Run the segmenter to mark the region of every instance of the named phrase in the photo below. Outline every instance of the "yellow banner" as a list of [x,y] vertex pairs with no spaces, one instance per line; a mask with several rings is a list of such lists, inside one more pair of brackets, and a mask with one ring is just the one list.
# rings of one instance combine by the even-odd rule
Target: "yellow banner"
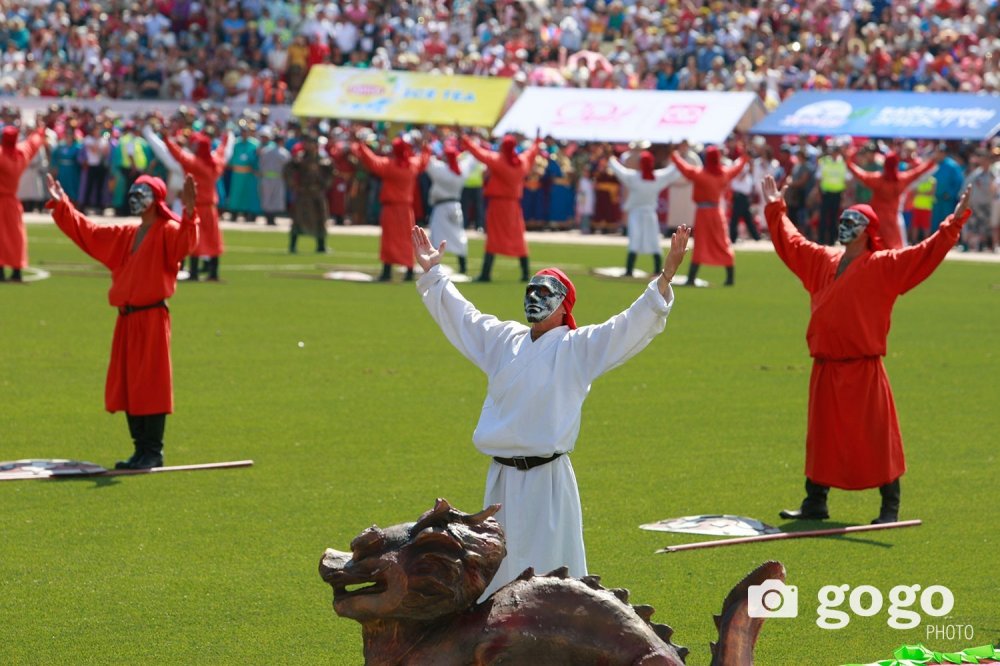
[[506,78],[437,75],[402,71],[371,70],[323,65],[312,67],[292,109],[293,115],[301,117],[317,117],[426,124],[492,127],[497,121],[509,94],[512,81]]

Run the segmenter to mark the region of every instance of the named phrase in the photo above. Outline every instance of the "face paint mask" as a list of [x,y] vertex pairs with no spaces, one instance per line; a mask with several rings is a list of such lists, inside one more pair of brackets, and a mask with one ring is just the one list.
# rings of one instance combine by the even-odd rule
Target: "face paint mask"
[[133,185],[129,191],[127,200],[130,212],[133,216],[139,216],[148,209],[153,202],[154,196],[152,189],[149,185],[142,183],[143,184]]
[[560,306],[566,295],[566,288],[560,281],[549,275],[535,276],[531,280],[527,288],[524,303],[526,318],[529,323],[537,323],[545,320]]
[[841,244],[845,246],[856,240],[869,224],[868,218],[863,214],[857,211],[851,210],[845,210],[840,217],[838,227],[838,239]]

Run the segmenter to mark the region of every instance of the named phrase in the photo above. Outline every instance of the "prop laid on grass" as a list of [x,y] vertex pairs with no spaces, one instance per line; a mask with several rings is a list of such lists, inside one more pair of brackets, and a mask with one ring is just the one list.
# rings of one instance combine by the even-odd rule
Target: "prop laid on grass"
[[[370,283],[377,282],[377,274],[345,267],[327,271],[319,275],[301,272],[294,272],[272,273],[271,277],[306,279],[321,279],[325,280]],[[471,278],[467,275],[456,272],[449,267],[442,267],[453,283],[471,282]],[[405,267],[396,271],[401,275],[405,273]],[[419,277],[421,272],[418,267],[415,274]]]
[[[671,643],[672,628],[649,621],[655,610],[650,606],[630,606],[628,590],[603,588],[598,577],[569,578],[565,567],[540,576],[530,568],[481,603],[476,603],[506,555],[504,532],[493,516],[501,507],[494,504],[474,516],[454,509],[443,499],[416,521],[384,528],[370,527],[352,540],[350,553],[326,549],[319,566],[320,576],[333,588],[335,613],[362,624],[365,663],[370,666],[396,664],[427,665],[486,663],[562,664],[622,666],[642,663],[681,666],[688,650]],[[750,666],[763,619],[748,617],[748,588],[769,579],[785,580],[784,566],[777,562],[766,562],[742,580],[728,595],[716,620],[720,640],[711,646],[713,666]]]
[[1000,651],[991,645],[987,645],[965,649],[960,652],[936,652],[928,649],[920,643],[916,645],[904,645],[894,651],[892,658],[863,665],[857,664],[850,664],[845,666],[913,666],[927,664],[978,664],[982,665],[993,664],[1000,664]]
[[641,524],[640,528],[645,530],[717,536],[752,536],[781,533],[780,529],[751,518],[739,516],[713,514],[715,515],[701,515],[661,520],[653,523]]
[[666,553],[698,549],[729,546],[750,543],[788,539],[814,537],[831,536],[889,529],[901,528],[922,525],[922,520],[910,520],[874,525],[863,525],[817,530],[778,533],[685,544],[658,549],[655,553]]
[[[593,277],[609,279],[620,279],[638,281],[647,281],[652,279],[652,274],[635,268],[631,277],[625,276],[626,268],[619,266],[612,267],[601,267],[592,269],[590,272]],[[675,275],[671,281],[671,285],[682,286],[687,285],[687,276],[681,275]],[[696,287],[709,287],[711,283],[696,277],[695,284]]]
[[236,468],[253,466],[253,460],[247,460],[162,467],[135,470],[127,469],[108,469],[90,462],[63,459],[26,459],[16,461],[0,462],[0,481],[94,477],[101,477],[158,473]]

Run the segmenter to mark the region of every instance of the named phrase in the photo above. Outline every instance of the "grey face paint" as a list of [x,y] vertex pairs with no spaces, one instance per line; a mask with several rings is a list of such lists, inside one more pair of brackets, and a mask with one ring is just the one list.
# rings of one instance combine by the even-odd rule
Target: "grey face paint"
[[524,302],[525,312],[527,321],[531,323],[537,323],[545,320],[556,310],[563,301],[566,295],[566,288],[560,281],[550,275],[533,276],[527,287]]
[[847,245],[856,240],[869,224],[868,218],[863,214],[858,211],[852,210],[845,210],[840,217],[838,225],[838,240],[843,245]]
[[129,207],[130,213],[135,216],[141,215],[144,212],[151,206],[154,200],[154,195],[151,188],[148,184],[143,183],[134,185],[130,188],[127,199]]

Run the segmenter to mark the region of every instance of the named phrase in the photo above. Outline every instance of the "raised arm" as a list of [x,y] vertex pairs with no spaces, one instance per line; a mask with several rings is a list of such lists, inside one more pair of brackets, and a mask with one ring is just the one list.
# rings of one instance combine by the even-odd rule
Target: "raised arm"
[[171,139],[168,137],[164,140],[164,144],[170,154],[182,168],[185,172],[189,172],[194,162],[194,156],[190,153],[179,146]]
[[45,131],[44,127],[40,127],[26,137],[24,141],[18,143],[16,149],[25,156],[25,161],[30,163],[38,152],[45,144]]
[[416,164],[418,174],[426,170],[429,163],[432,155],[429,150],[424,149],[417,157],[418,160]]
[[866,187],[870,189],[882,182],[882,172],[870,172],[863,169],[856,164],[851,160],[846,160],[847,167],[851,174],[861,182]]
[[477,161],[471,154],[465,153],[459,157],[459,168],[462,178],[467,180],[475,167]]
[[898,178],[904,188],[909,186],[926,174],[937,167],[937,163],[932,160],[927,160],[910,169],[899,173]]
[[685,161],[678,155],[677,151],[674,151],[671,155],[671,159],[676,167],[685,178],[692,180],[701,172],[700,168],[692,166]]
[[235,143],[231,131],[228,131],[223,134],[219,144],[213,152],[213,158],[216,163],[227,164],[231,159],[233,152]]
[[154,154],[167,168],[168,170],[177,171],[182,169],[180,163],[176,160],[168,149],[165,143],[149,125],[146,125],[142,131],[143,136],[146,140]]
[[727,183],[740,174],[749,163],[750,159],[747,154],[743,154],[734,164],[724,169],[724,172]]
[[122,263],[130,250],[130,236],[126,233],[127,225],[96,225],[76,209],[60,185],[51,174],[46,174],[48,190],[51,198],[46,205],[52,212],[55,223],[80,249],[109,269],[113,269]]
[[779,257],[800,280],[808,291],[812,292],[818,281],[819,271],[824,263],[830,259],[825,248],[804,238],[786,214],[785,190],[779,191],[772,175],[766,175],[762,182],[762,193],[765,203],[765,216],[774,248]]
[[463,136],[462,141],[463,146],[474,158],[488,167],[494,166],[499,159],[499,154],[484,148],[478,142],[478,140],[469,139]]
[[680,179],[681,175],[678,169],[673,165],[668,166],[654,171],[654,178],[657,184],[661,189],[669,186]]
[[616,156],[612,155],[607,162],[609,166],[618,180],[624,182],[627,177],[633,172],[622,164],[617,158]]
[[536,138],[529,149],[524,153],[522,163],[527,173],[531,171],[540,152],[541,142]]
[[389,165],[389,158],[376,155],[368,146],[360,142],[356,142],[351,145],[352,152],[369,172],[381,177]]

